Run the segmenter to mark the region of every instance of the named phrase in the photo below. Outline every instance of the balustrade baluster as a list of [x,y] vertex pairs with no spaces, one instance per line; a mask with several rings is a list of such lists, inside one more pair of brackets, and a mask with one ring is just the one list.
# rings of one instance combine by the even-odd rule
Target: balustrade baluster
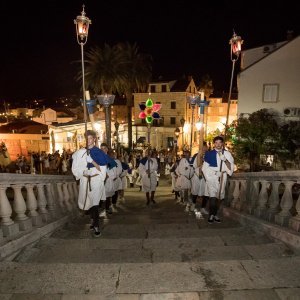
[[62,185],[63,191],[64,202],[68,210],[68,211],[72,211],[73,207],[72,207],[69,193],[68,189],[68,185],[69,184],[65,183]]
[[296,183],[293,181],[284,181],[285,188],[284,193],[281,199],[280,204],[281,211],[277,214],[275,216],[275,222],[280,225],[283,226],[287,225],[291,216],[290,209],[291,209],[293,205],[292,192],[292,186]]
[[27,190],[26,203],[28,212],[28,216],[30,216],[32,221],[32,224],[35,226],[40,226],[42,223],[42,218],[37,211],[37,202],[36,197],[34,193],[33,189],[35,185],[33,184],[25,184],[26,192]]
[[[300,194],[299,192],[298,198],[296,202],[295,208],[297,213],[295,216],[290,219],[289,226],[290,227],[295,230],[298,231],[300,231]],[[298,184],[300,184],[299,181]]]
[[268,201],[269,207],[266,214],[266,219],[271,222],[275,221],[274,220],[275,214],[279,213],[278,212],[279,202],[280,201],[279,196],[279,186],[281,183],[281,181],[273,181],[271,182],[272,186],[272,190]]
[[246,192],[247,184],[247,180],[243,179],[244,180],[240,180],[240,188],[239,199],[234,207],[238,210],[243,210],[245,205],[244,204],[246,201]]
[[31,219],[28,218],[25,213],[26,211],[26,204],[23,196],[21,191],[23,186],[22,184],[14,184],[10,187],[12,187],[14,191],[14,195],[13,208],[17,215],[15,220],[18,222],[20,230],[24,230],[23,231],[31,229],[33,224],[32,223]]
[[53,196],[52,191],[52,187],[51,183],[46,183],[46,195],[48,210],[52,218],[55,218],[55,205]]
[[234,180],[234,184],[233,199],[231,202],[231,207],[234,208],[236,207],[236,203],[237,203],[239,199],[240,187],[240,180]]
[[58,182],[56,183],[57,187],[58,197],[59,204],[61,208],[62,213],[63,212],[65,211],[67,206],[66,205],[64,202],[64,198],[62,188],[63,183],[62,182]]
[[49,214],[46,208],[47,202],[44,189],[45,184],[43,183],[39,183],[38,185],[37,183],[38,197],[37,201],[38,205],[38,208],[44,222],[48,222],[49,220]]
[[0,185],[0,215],[3,234],[4,237],[9,236],[11,236],[18,233],[19,231],[19,225],[15,223],[14,222],[11,218],[12,214],[12,208],[10,203],[7,197],[6,192],[7,188],[11,185],[7,185],[3,184],[4,185]]
[[250,203],[248,211],[251,214],[253,214],[256,207],[257,199],[258,201],[259,189],[259,182],[258,180],[254,180],[252,184],[252,187],[250,193],[251,197],[250,199]]
[[266,212],[267,208],[266,206],[268,199],[268,188],[269,182],[265,180],[262,180],[261,183],[261,188],[260,192],[258,196],[258,206],[255,208],[254,213],[256,217],[265,217]]

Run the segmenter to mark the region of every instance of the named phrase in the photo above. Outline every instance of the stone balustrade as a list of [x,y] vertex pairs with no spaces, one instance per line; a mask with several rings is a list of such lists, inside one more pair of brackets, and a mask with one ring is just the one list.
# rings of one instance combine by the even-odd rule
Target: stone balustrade
[[77,202],[78,188],[73,176],[57,175],[35,175],[2,173],[0,176],[0,242],[3,237],[13,238],[34,229],[50,222],[58,219],[63,216],[70,214],[74,214],[77,210]]
[[257,217],[277,224],[281,226],[287,226],[299,232],[300,230],[300,170],[287,171],[262,172],[240,173],[235,173],[228,181],[225,203],[228,206],[241,212],[251,214]]

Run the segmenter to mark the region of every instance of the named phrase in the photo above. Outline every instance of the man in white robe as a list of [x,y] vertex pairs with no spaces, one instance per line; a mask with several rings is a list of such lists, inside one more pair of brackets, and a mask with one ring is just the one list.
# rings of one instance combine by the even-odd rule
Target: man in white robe
[[78,204],[79,208],[86,211],[90,211],[92,221],[91,227],[94,231],[96,237],[100,236],[99,223],[99,201],[107,199],[106,198],[104,183],[106,176],[106,167],[107,161],[105,153],[95,146],[96,134],[93,130],[87,130],[86,135],[88,146],[88,151],[84,148],[77,150],[72,156],[73,161],[72,166],[72,172],[76,178],[76,180],[80,180],[78,200]]
[[151,202],[154,204],[156,203],[154,199],[154,197],[157,185],[157,177],[158,165],[156,157],[153,154],[152,150],[149,150],[146,152],[147,156],[143,158],[140,162],[139,167],[139,173],[141,177],[142,191],[146,193],[146,198],[147,200],[146,205],[149,206]]
[[194,175],[193,161],[190,157],[190,151],[186,151],[184,152],[184,156],[180,161],[178,167],[177,166],[176,172],[178,176],[176,184],[183,194],[183,202],[188,205],[189,190],[190,192],[191,186],[191,180]]
[[224,140],[221,136],[216,136],[213,141],[214,145],[214,149],[210,151],[206,152],[202,169],[204,175],[206,180],[206,195],[209,196],[209,216],[208,221],[210,224],[214,222],[220,223],[221,221],[217,215],[218,209],[218,202],[224,199],[226,182],[227,180],[227,175],[231,176],[234,170],[234,160],[230,152],[224,149]]

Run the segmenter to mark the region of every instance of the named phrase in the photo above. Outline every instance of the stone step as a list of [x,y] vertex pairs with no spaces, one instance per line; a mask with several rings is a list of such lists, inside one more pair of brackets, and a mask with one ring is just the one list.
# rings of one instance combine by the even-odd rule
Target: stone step
[[181,263],[144,263],[102,264],[94,263],[90,264],[84,263],[80,264],[74,263],[55,263],[49,264],[4,262],[0,262],[0,294],[63,294],[78,295],[83,294],[107,296],[110,300],[117,294],[170,293],[216,291],[234,291],[285,288],[296,288],[300,286],[300,257],[270,259],[213,261]]
[[38,244],[23,251],[22,254],[15,258],[15,261],[25,262],[54,263],[60,262],[65,263],[124,263],[169,262],[185,262],[215,260],[231,260],[267,258],[290,256],[295,255],[292,251],[284,245],[279,243],[274,243],[258,245],[243,246],[239,245],[225,246],[221,238],[206,237],[199,239],[182,239],[178,241],[170,239],[166,241],[155,239],[153,240],[149,239],[141,240],[134,239],[126,240],[102,239],[91,240],[93,239],[71,240],[46,239]]

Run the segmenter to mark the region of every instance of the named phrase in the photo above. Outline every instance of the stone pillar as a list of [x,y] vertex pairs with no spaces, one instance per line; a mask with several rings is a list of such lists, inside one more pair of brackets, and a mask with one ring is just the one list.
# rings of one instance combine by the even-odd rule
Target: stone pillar
[[273,181],[271,182],[272,186],[272,190],[268,201],[269,207],[266,213],[266,219],[270,222],[274,222],[275,214],[279,213],[278,212],[279,202],[280,201],[279,196],[279,192],[278,190],[281,183],[281,181]]
[[55,209],[55,205],[53,196],[52,191],[52,187],[51,183],[46,183],[46,193],[47,205],[49,213],[52,219],[56,217]]
[[280,204],[281,212],[275,215],[275,222],[280,225],[283,226],[288,225],[290,217],[291,217],[290,209],[291,209],[293,205],[292,192],[292,186],[296,183],[293,181],[284,181],[285,187],[284,193],[281,199]]
[[266,212],[267,208],[266,206],[268,199],[268,188],[269,182],[262,180],[261,182],[262,186],[258,197],[258,204],[257,208],[254,209],[254,215],[257,217],[263,217],[264,219]]
[[39,211],[42,217],[43,222],[48,222],[50,217],[48,212],[46,208],[47,202],[44,189],[44,183],[40,183],[38,184],[37,185],[38,193],[38,197],[37,202]]
[[300,194],[299,194],[296,204],[295,208],[297,212],[297,214],[293,217],[290,219],[289,226],[290,227],[295,230],[299,232],[300,230]]
[[240,189],[240,184],[239,186],[240,181],[238,180],[234,180],[234,184],[233,199],[231,202],[230,206],[233,208],[236,208],[236,205],[239,199]]
[[19,231],[19,225],[15,223],[14,222],[11,218],[12,213],[12,209],[9,201],[6,194],[6,189],[11,185],[6,185],[2,184],[4,185],[0,185],[0,211],[1,225],[4,237],[16,235]]
[[260,181],[257,180],[253,181],[251,190],[250,191],[251,196],[250,201],[249,210],[247,211],[251,214],[253,214],[256,207],[256,204],[258,200],[259,190],[259,182]]
[[62,188],[63,188],[63,192],[64,202],[67,208],[67,210],[71,212],[72,211],[72,207],[69,193],[68,189],[68,185],[67,183],[63,183]]
[[34,193],[33,189],[35,185],[33,184],[25,184],[25,187],[27,191],[27,195],[26,199],[27,209],[29,211],[28,216],[30,216],[32,221],[32,223],[34,226],[38,226],[42,225],[42,219],[38,212],[37,211],[37,202],[36,197]]
[[22,194],[21,188],[22,190],[23,185],[19,184],[14,184],[10,186],[12,187],[14,191],[14,195],[13,208],[16,213],[16,218],[14,219],[18,222],[19,226],[19,229],[24,231],[26,230],[30,230],[32,227],[32,221],[27,217],[25,213],[26,211],[26,204]]
[[66,205],[64,203],[64,198],[62,188],[63,183],[61,182],[57,182],[56,185],[57,185],[58,199],[59,204],[62,212],[64,212],[66,209]]

